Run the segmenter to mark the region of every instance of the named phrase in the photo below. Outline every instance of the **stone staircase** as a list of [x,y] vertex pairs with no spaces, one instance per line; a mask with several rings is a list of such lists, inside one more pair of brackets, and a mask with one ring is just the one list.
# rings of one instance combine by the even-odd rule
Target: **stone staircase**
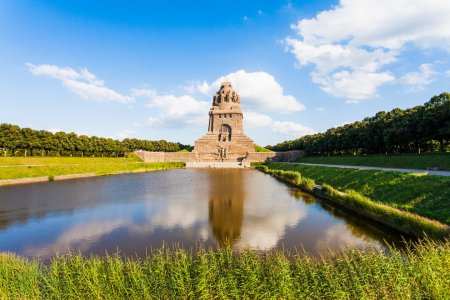
[[250,162],[186,162],[186,168],[250,168]]

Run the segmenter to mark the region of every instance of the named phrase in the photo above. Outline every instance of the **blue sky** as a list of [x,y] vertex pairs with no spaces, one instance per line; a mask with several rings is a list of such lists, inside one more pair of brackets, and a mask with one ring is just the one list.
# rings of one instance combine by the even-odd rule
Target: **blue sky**
[[240,95],[244,112],[245,133],[261,145],[273,144],[372,116],[378,111],[412,107],[426,102],[434,95],[450,90],[450,29],[450,1],[373,0],[311,1],[231,1],[221,2],[199,1],[53,1],[0,0],[0,121],[34,129],[59,130],[121,139],[125,137],[155,140],[163,139],[191,144],[207,131],[207,115],[212,97],[222,80],[230,81]]

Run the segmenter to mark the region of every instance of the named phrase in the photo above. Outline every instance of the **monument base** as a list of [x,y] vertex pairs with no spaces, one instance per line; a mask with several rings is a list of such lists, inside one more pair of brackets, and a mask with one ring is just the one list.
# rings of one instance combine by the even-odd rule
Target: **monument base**
[[236,134],[232,136],[230,140],[224,141],[219,141],[219,137],[218,134],[208,133],[196,141],[195,141],[193,153],[196,152],[200,161],[209,162],[240,162],[247,156],[248,152],[254,152],[254,141],[244,134]]
[[186,168],[249,168],[251,167],[250,162],[186,162]]

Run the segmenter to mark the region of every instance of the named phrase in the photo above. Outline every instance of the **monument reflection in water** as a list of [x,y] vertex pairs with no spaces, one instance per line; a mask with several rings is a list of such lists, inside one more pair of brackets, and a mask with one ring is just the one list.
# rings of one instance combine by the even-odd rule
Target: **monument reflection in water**
[[151,248],[160,248],[165,241],[168,245],[177,244],[186,248],[194,247],[200,243],[208,247],[227,244],[235,248],[248,246],[253,249],[287,249],[293,251],[302,245],[306,251],[315,255],[325,247],[337,250],[347,242],[359,246],[372,245],[383,246],[383,240],[400,245],[401,237],[397,232],[362,218],[338,207],[333,206],[256,170],[234,169],[184,169],[101,177],[4,187],[0,187],[0,251],[10,251],[26,256],[49,260],[58,251],[65,254],[70,248],[85,254],[97,254],[112,253],[119,249],[123,254],[143,256]]
[[243,172],[240,170],[234,170],[234,172],[229,170],[218,169],[212,171],[219,174],[221,180],[209,180],[209,197],[210,197],[208,205],[209,209],[209,221],[214,236],[221,246],[229,245],[230,246],[234,246],[235,242],[240,238],[244,215],[244,204],[245,194]]

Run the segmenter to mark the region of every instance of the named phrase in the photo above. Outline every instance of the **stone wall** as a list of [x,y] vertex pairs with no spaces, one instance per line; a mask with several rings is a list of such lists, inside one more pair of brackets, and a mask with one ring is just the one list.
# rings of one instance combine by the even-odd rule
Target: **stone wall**
[[294,161],[298,158],[304,154],[304,151],[298,150],[292,150],[294,151],[278,152],[249,152],[245,160],[251,162],[283,162]]
[[135,151],[134,153],[145,162],[179,162],[194,161],[198,160],[197,153],[195,152],[159,152],[139,151]]
[[284,161],[289,162],[287,161],[291,161],[293,162],[300,157],[304,155],[305,152],[302,150],[294,150],[290,151],[283,152],[284,154]]
[[179,162],[194,161],[198,159],[197,154],[196,152],[165,152],[164,155],[164,161],[167,162],[171,162],[171,161],[175,162]]
[[[200,159],[198,154],[195,150],[192,152],[159,152],[137,151],[133,152],[139,157],[146,162],[179,162],[208,161],[217,161],[206,157],[206,159]],[[304,151],[298,150],[292,150],[294,151],[278,152],[248,152],[243,161],[250,162],[283,162],[294,161],[298,158],[304,154]]]

